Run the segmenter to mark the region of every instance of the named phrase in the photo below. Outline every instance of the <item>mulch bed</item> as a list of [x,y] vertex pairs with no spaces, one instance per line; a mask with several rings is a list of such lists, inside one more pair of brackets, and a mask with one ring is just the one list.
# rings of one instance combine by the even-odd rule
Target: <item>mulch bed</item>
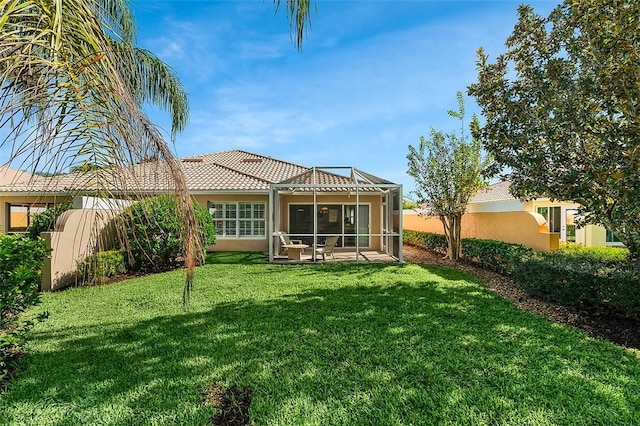
[[635,319],[609,313],[587,311],[550,302],[532,297],[517,286],[513,280],[500,274],[483,269],[468,262],[453,262],[445,258],[441,254],[413,246],[405,245],[403,249],[403,257],[406,262],[451,267],[472,274],[487,286],[487,288],[504,298],[511,301],[521,309],[543,316],[555,322],[581,329],[593,337],[608,340],[619,345],[631,348],[640,349],[640,321]]

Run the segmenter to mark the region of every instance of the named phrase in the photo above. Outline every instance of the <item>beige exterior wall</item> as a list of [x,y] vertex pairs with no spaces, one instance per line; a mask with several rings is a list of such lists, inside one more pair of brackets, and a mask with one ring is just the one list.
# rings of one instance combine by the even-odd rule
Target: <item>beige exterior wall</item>
[[45,262],[42,273],[42,284],[41,289],[45,291],[61,289],[75,283],[78,263],[95,251],[112,248],[115,237],[112,229],[107,225],[118,212],[110,210],[73,209],[63,213],[57,221],[53,232],[46,232],[41,234],[52,251],[51,255]]
[[[366,204],[370,205],[370,219],[369,228],[371,234],[382,234],[382,196],[378,194],[374,195],[359,195],[359,204]],[[292,195],[281,195],[280,200],[280,216],[279,229],[289,232],[289,204],[313,204],[313,195]],[[317,197],[317,204],[337,204],[356,205],[356,196],[353,194],[350,196],[342,194],[319,194]],[[382,250],[382,240],[380,236],[370,236],[370,250]]]
[[[544,224],[544,219],[539,215],[528,212],[496,212],[494,213],[468,213],[463,216],[462,225],[462,238],[470,238],[491,239],[526,245],[538,251],[550,251],[558,248],[558,234],[550,234]],[[419,216],[414,210],[405,210],[403,214],[403,226],[405,230],[410,230],[443,234],[443,225],[437,217],[424,218]]]

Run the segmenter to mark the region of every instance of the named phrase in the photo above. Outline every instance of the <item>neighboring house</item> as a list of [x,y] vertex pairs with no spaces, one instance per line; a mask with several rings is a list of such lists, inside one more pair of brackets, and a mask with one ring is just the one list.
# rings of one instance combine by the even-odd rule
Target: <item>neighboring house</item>
[[[622,245],[604,227],[596,225],[587,225],[579,229],[575,225],[575,219],[579,205],[571,202],[552,201],[546,197],[524,202],[510,195],[510,182],[502,181],[482,189],[472,197],[467,208],[467,212],[463,217],[463,238],[486,238],[528,245],[537,250],[548,251],[557,247],[559,241],[579,243],[588,246]],[[437,230],[438,220],[431,218],[419,218],[416,211],[404,211],[404,228],[408,229],[442,233],[441,227]]]
[[[34,176],[23,171],[4,166],[0,166],[0,187],[10,186],[14,184],[28,182],[34,178]],[[19,209],[17,205],[13,210],[13,217],[12,221],[15,227],[22,229],[26,229],[28,227],[31,216],[36,213],[42,211],[36,207],[33,208],[33,212],[28,206],[21,206]],[[0,230],[6,229],[4,222],[0,222]]]
[[[240,150],[233,150],[181,159],[181,163],[192,195],[199,203],[208,208],[214,218],[218,234],[217,242],[210,250],[223,251],[232,250],[269,252],[272,260],[281,248],[276,232],[283,231],[311,246],[322,243],[327,236],[339,235],[338,248],[357,252],[362,249],[384,252],[401,260],[402,256],[400,201],[402,197],[401,186],[350,167],[308,167]],[[99,170],[44,178],[37,177],[27,182],[0,186],[0,223],[7,232],[24,232],[28,226],[28,221],[16,220],[16,214],[26,209],[31,213],[69,199],[70,194],[117,198],[120,190],[139,198],[172,191],[166,171],[151,163],[144,163],[127,170],[127,178],[114,185],[109,194],[100,193],[95,183],[97,179],[114,182],[114,178],[107,176],[108,172]]]

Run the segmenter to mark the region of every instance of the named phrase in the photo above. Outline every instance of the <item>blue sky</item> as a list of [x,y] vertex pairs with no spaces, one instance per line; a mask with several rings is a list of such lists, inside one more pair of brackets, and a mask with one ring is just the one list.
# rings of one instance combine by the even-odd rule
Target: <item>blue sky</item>
[[[458,129],[458,123],[445,113],[456,106],[456,90],[466,91],[466,86],[476,80],[475,52],[482,45],[492,59],[504,51],[504,42],[516,22],[518,1],[393,1],[389,0],[317,1],[317,11],[300,52],[292,43],[284,9],[276,14],[272,0],[216,1],[212,0],[190,1],[132,0],[138,28],[138,45],[154,52],[177,72],[189,95],[191,111],[189,127],[175,141],[174,152],[181,157],[232,149],[242,149],[309,166],[349,165],[404,185],[405,195],[413,189],[412,179],[406,174],[407,145],[414,144],[433,127],[448,132]],[[162,111],[149,109],[151,117],[168,135],[170,120]],[[559,2],[553,0],[528,2],[539,12],[545,15]],[[466,98],[467,112],[478,111],[472,99]]]
[[[412,179],[406,174],[407,144],[414,144],[433,127],[447,132],[457,129],[459,124],[445,112],[456,107],[455,93],[476,80],[475,52],[482,45],[493,59],[504,50],[504,41],[515,25],[517,1],[317,1],[317,11],[300,53],[289,37],[289,25],[283,10],[275,15],[272,1],[137,1],[133,5],[138,26],[138,45],[151,50],[175,69],[189,93],[191,110],[190,126],[176,140],[175,151],[181,157],[230,149],[242,149],[309,166],[350,165],[404,185],[405,194],[413,189]],[[529,2],[540,13],[546,14],[558,3],[553,1]],[[169,124],[166,115],[152,110],[153,120],[167,131]],[[478,111],[472,99],[466,98],[467,111]]]

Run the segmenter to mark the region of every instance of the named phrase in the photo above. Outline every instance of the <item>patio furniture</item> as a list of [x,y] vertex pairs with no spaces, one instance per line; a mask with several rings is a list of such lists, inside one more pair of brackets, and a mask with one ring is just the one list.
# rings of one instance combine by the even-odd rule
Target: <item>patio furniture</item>
[[308,248],[309,246],[305,244],[301,244],[295,243],[297,244],[289,244],[283,245],[287,252],[287,256],[289,260],[301,260],[301,253],[303,253],[305,248]]
[[335,261],[334,250],[335,246],[337,243],[339,236],[330,236],[326,238],[324,245],[320,245],[316,250],[316,256],[321,255],[323,260],[326,261],[326,254],[330,254]]
[[278,235],[284,253],[288,254],[289,247],[294,246],[300,253],[304,253],[304,248],[307,248],[308,246],[305,247],[300,250],[299,245],[304,245],[302,239],[290,239],[289,235],[286,232],[280,231],[275,233]]

